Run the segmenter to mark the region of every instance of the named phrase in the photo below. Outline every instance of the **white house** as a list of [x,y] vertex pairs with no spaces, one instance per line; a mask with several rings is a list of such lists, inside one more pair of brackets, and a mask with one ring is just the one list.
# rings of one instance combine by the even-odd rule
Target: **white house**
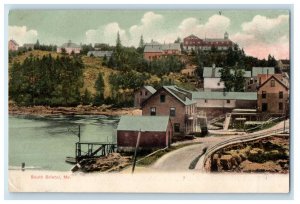
[[[204,67],[203,73],[204,83],[204,91],[223,91],[223,90],[225,87],[224,83],[225,82],[221,81],[221,73],[220,71],[224,68],[220,67],[215,67],[213,64],[213,67]],[[250,78],[251,76],[251,72],[249,71],[245,71],[243,68],[242,70],[244,73],[244,78]],[[229,71],[233,74],[234,72],[233,68]]]
[[81,50],[81,46],[71,42],[71,40],[69,40],[68,43],[64,43],[62,46],[58,47],[57,48],[57,52],[60,53],[61,53],[64,48],[66,52],[66,53],[71,54],[73,51],[75,54],[79,54]]

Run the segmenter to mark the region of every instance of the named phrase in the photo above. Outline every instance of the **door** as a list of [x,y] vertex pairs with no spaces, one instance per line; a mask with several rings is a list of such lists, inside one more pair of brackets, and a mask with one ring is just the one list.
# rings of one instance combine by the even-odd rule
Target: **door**
[[266,103],[262,103],[262,112],[266,112],[268,109],[268,104]]

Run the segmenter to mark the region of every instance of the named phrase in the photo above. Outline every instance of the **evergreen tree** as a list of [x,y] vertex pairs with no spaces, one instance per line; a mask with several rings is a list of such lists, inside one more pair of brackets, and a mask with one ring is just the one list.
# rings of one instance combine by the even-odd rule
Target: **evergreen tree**
[[139,48],[144,48],[145,44],[144,45],[143,35],[141,35],[139,44]]
[[104,83],[103,74],[100,72],[98,75],[97,79],[95,83],[96,93],[94,100],[94,104],[96,105],[100,105],[103,104],[104,98],[104,85],[105,87]]
[[38,39],[34,45],[34,49],[36,50],[39,50],[40,48],[40,44]]
[[82,103],[85,105],[89,105],[91,102],[92,96],[91,98],[91,94],[86,88],[84,94],[82,98]]

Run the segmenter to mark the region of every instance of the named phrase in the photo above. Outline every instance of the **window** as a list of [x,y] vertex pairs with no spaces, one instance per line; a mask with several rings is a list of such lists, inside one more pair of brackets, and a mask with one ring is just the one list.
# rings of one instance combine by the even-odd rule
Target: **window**
[[170,109],[170,116],[174,116],[172,117],[176,116],[176,108],[172,107]]
[[281,101],[279,104],[279,110],[283,110],[283,103]]
[[155,107],[151,107],[150,110],[150,114],[151,116],[155,116],[156,114],[156,108]]
[[271,87],[275,87],[275,80],[271,80]]
[[140,91],[140,95],[142,96],[142,91]]
[[145,96],[147,96],[148,95],[148,91],[145,91]]
[[220,86],[220,83],[217,83],[218,86]]
[[227,103],[230,103],[230,100],[227,100]]
[[180,132],[180,124],[178,123],[174,123],[174,132]]
[[160,95],[160,102],[162,103],[166,102],[165,101],[166,96],[164,95]]
[[266,96],[266,91],[262,91],[262,98],[264,98],[265,100]]
[[283,91],[279,92],[279,98],[282,99],[283,97],[283,92],[281,92]]
[[207,102],[206,98],[204,102],[207,103]]

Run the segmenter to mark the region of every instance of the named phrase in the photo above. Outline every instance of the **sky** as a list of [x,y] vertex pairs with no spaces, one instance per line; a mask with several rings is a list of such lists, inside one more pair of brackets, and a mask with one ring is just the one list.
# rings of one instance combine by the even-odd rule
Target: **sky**
[[115,45],[117,32],[120,33],[121,41],[124,46],[137,46],[142,34],[145,42],[150,42],[152,39],[161,43],[171,43],[179,37],[182,39],[188,35],[193,34],[201,38],[223,38],[225,32],[229,32],[229,38],[243,48],[246,54],[262,59],[267,58],[269,53],[277,59],[289,59],[290,16],[288,10],[261,10],[256,10],[147,10],[11,10],[9,14],[9,24],[8,29],[9,35],[9,39],[15,39],[21,46],[25,43],[35,43],[38,39],[41,44],[53,44],[60,45],[70,40],[76,43],[92,44],[97,43],[107,43],[111,45]]

